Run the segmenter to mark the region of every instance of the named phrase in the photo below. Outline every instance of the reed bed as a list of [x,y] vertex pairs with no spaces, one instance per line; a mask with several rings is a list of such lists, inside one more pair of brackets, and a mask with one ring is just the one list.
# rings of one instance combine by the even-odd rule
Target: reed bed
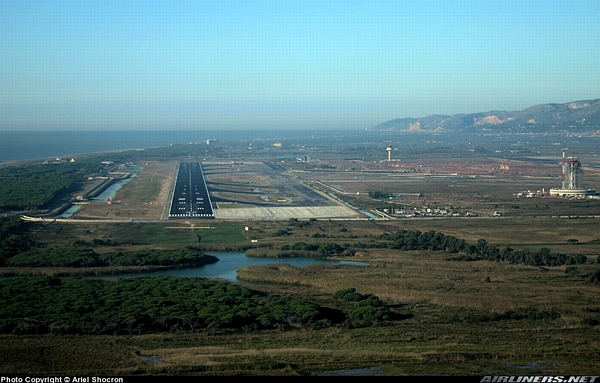
[[[371,267],[362,267],[335,265],[316,265],[298,268],[285,264],[246,267],[238,270],[238,278],[247,281],[273,284],[310,287],[324,293],[330,293],[354,286],[360,294],[372,294],[391,304],[407,304],[430,303],[442,306],[482,309],[495,311],[512,310],[521,307],[558,307],[564,310],[579,310],[586,305],[594,305],[594,297],[599,291],[598,287],[585,282],[583,278],[566,274],[564,266],[551,268],[541,273],[540,268],[487,261],[465,262],[447,261],[445,255],[422,251],[416,252],[379,251],[363,256],[359,260],[369,262]],[[593,265],[583,265],[583,272],[595,269]]]
[[[370,267],[327,264],[299,267],[283,264],[246,267],[239,270],[238,279],[257,283],[251,287],[269,292],[290,294],[333,310],[348,311],[353,303],[332,299],[336,291],[353,287],[361,294],[373,294],[388,303],[398,318],[369,327],[353,328],[340,324],[318,329],[300,328],[287,330],[249,331],[202,330],[131,336],[26,336],[0,335],[0,374],[125,375],[304,375],[348,368],[379,368],[387,374],[428,374],[487,375],[492,371],[498,374],[593,375],[600,364],[598,327],[600,322],[599,286],[588,281],[586,276],[599,268],[593,255],[599,244],[581,242],[600,239],[598,220],[527,219],[520,220],[404,220],[378,226],[370,222],[320,222],[304,228],[293,226],[291,237],[271,238],[281,224],[257,222],[251,233],[262,243],[276,246],[305,240],[316,233],[326,235],[334,241],[354,243],[374,240],[386,229],[433,230],[475,242],[480,237],[497,244],[510,242],[510,246],[553,246],[587,252],[588,262],[569,274],[566,266],[543,268],[486,261],[467,262],[447,260],[448,254],[440,252],[375,249],[360,250],[355,256],[339,259],[367,261]],[[51,225],[39,227],[41,238],[82,238],[88,241],[94,238],[111,238],[125,248],[145,246],[184,246],[197,240],[197,228],[192,231],[165,229],[163,224],[90,225]],[[214,223],[216,230],[202,230],[202,246],[214,248],[246,246],[248,239],[242,236],[243,224]],[[561,313],[559,318],[550,319],[491,320],[492,315],[522,308]],[[29,269],[41,275],[60,275],[61,270]],[[161,362],[149,362],[140,355],[159,356]],[[578,245],[565,243],[571,237],[580,240]],[[10,274],[19,270],[3,269]]]

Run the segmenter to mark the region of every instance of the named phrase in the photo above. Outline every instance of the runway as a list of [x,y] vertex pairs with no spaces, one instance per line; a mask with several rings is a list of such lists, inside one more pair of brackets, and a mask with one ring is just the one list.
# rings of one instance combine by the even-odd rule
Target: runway
[[180,163],[177,173],[177,177],[172,195],[170,211],[169,212],[169,218],[214,218],[211,200],[207,189],[200,163],[197,162],[193,163]]

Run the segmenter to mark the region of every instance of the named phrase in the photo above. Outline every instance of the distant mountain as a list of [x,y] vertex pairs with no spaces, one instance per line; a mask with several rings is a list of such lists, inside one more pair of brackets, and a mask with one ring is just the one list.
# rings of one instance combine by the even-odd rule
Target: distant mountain
[[375,131],[418,131],[435,133],[440,132],[463,132],[483,130],[490,131],[510,131],[525,130],[529,131],[566,130],[576,132],[600,129],[600,97],[599,99],[578,101],[561,104],[556,103],[536,105],[520,111],[495,111],[467,114],[459,114],[451,116],[441,115],[432,115],[421,118],[400,118],[388,121],[369,129]]

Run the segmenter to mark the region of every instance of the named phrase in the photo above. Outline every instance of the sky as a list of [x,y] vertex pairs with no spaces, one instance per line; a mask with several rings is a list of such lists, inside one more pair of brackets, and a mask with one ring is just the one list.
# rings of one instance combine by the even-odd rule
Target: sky
[[0,130],[76,129],[365,129],[394,118],[504,110],[519,110],[538,104],[600,98],[600,0],[537,1],[519,0],[463,1],[459,0],[265,1],[256,0],[144,1],[0,0]]

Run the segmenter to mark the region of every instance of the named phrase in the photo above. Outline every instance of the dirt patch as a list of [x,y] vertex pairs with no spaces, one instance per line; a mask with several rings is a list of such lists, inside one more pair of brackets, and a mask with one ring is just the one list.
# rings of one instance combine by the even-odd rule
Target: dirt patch
[[155,162],[149,161],[141,164],[145,169],[120,189],[111,204],[105,203],[94,203],[84,206],[80,211],[76,213],[76,218],[128,218],[157,220],[161,219],[163,211],[167,202],[169,191],[175,172],[176,162]]
[[248,185],[248,187],[266,186],[269,185],[269,182],[260,176],[256,174],[248,173],[244,174],[228,173],[230,174],[206,175],[207,181],[215,182],[232,183],[242,185]]

